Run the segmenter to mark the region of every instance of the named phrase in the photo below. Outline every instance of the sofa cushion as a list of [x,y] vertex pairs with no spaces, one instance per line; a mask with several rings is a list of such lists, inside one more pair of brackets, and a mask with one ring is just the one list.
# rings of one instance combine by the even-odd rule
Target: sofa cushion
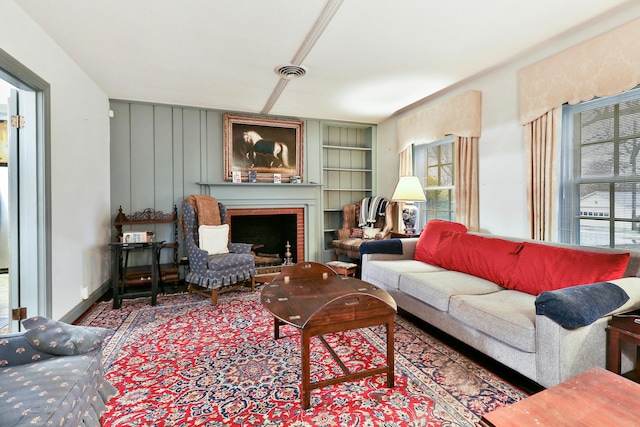
[[433,258],[437,265],[449,270],[458,271],[469,274],[489,280],[500,285],[504,285],[511,275],[518,258],[517,253],[523,243],[510,241],[498,238],[492,238],[471,234],[457,232],[443,231],[440,240]]
[[381,260],[379,261],[371,261],[367,262],[366,275],[363,279],[375,285],[382,286],[386,289],[398,289],[401,275],[416,272],[420,272],[425,273],[429,272],[444,271],[442,268],[414,260]]
[[449,313],[454,317],[465,323],[473,328],[505,343],[526,352],[536,352],[536,345],[535,322],[536,318],[535,309],[535,297],[522,292],[510,290],[501,290],[503,291],[481,295],[462,295],[452,296],[450,303]]
[[546,316],[565,328],[577,328],[591,324],[601,317],[620,307],[630,299],[627,293],[617,285],[607,282],[601,282],[592,284],[574,286],[553,291],[543,292],[535,299],[536,314]]
[[455,271],[448,271],[444,270],[442,271],[407,273],[403,273],[400,278],[399,285],[399,289],[415,298],[424,302],[443,312],[447,312],[449,309],[450,298],[455,295],[474,295],[491,293],[503,290],[503,288],[493,282],[471,275]]
[[422,261],[433,265],[437,265],[433,258],[435,253],[443,231],[451,231],[465,233],[468,229],[462,224],[454,222],[434,219],[428,221],[421,233],[417,243],[414,255],[414,260]]
[[571,286],[614,280],[623,277],[629,258],[629,253],[616,254],[593,252],[575,249],[571,249],[527,242],[523,242],[513,273],[505,285],[508,289],[514,289],[534,295],[538,295],[542,292],[565,288]]

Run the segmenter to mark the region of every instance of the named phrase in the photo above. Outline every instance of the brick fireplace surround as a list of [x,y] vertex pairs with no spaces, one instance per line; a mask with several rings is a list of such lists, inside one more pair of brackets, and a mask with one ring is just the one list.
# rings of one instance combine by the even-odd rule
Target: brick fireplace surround
[[296,246],[297,250],[295,256],[295,261],[300,262],[305,260],[305,243],[304,208],[295,208],[284,207],[280,208],[230,208],[227,212],[227,222],[231,227],[231,218],[234,216],[249,216],[272,215],[296,215],[296,231]]

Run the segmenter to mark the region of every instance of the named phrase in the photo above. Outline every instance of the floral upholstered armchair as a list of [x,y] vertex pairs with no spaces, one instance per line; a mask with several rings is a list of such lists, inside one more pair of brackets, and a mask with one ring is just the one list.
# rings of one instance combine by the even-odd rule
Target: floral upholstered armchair
[[336,230],[336,239],[332,240],[332,245],[334,253],[334,260],[338,260],[342,258],[347,258],[353,261],[360,261],[360,247],[363,242],[372,239],[380,240],[389,238],[394,222],[394,218],[395,202],[389,202],[384,199],[378,197],[377,199],[382,199],[383,204],[378,205],[368,212],[363,211],[363,203],[370,203],[374,198],[366,198],[353,204],[348,204],[343,207],[343,223],[341,229]]
[[[211,298],[212,304],[217,304],[218,294],[245,284],[249,285],[254,290],[251,279],[256,273],[254,257],[251,253],[251,245],[244,243],[228,243],[229,230],[226,222],[227,210],[225,206],[209,196],[198,195],[189,197],[182,202],[182,217],[185,245],[189,260],[189,271],[185,279],[189,284],[189,293],[198,293]],[[209,218],[203,221],[204,217]]]

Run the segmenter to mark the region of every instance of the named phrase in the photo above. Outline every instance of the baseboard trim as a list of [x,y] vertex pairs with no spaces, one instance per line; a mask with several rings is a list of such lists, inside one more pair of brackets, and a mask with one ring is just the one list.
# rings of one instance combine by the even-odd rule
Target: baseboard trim
[[111,288],[111,281],[110,279],[105,282],[96,290],[90,294],[88,298],[77,305],[70,311],[59,319],[60,321],[71,324],[76,323],[95,303],[101,299],[104,294],[108,292]]

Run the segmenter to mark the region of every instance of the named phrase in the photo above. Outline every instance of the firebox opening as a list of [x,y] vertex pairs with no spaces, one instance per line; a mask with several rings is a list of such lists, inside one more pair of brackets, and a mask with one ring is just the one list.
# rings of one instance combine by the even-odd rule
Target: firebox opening
[[294,263],[296,262],[297,246],[297,216],[294,214],[277,214],[273,215],[232,215],[230,224],[231,232],[231,242],[246,243],[255,245],[254,253],[260,256],[277,256],[282,263],[285,255],[287,241],[291,246],[290,250]]

